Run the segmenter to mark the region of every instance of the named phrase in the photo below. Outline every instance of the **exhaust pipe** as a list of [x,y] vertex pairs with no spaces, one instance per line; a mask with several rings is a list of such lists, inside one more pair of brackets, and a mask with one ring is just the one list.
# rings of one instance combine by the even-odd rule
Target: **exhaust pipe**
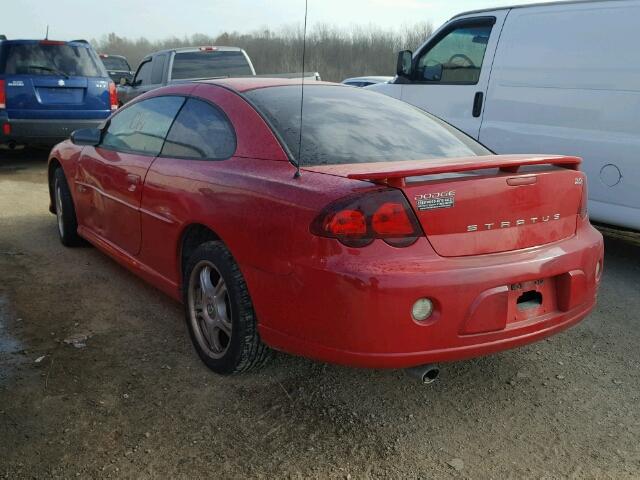
[[410,376],[417,379],[422,383],[426,385],[432,383],[438,378],[439,374],[439,367],[434,364],[429,364],[425,365],[421,365],[414,367],[406,369],[405,372]]

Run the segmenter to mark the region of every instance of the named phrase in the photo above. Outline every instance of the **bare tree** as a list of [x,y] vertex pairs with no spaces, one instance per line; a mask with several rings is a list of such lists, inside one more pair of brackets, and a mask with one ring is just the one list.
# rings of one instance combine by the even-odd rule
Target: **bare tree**
[[[348,30],[325,24],[316,24],[309,29],[307,39],[306,71],[319,71],[323,79],[331,81],[340,81],[348,77],[366,75],[394,75],[397,50],[415,49],[433,33],[432,23],[422,22],[394,30],[384,29],[372,25],[355,26]],[[197,45],[215,45],[236,46],[246,50],[259,74],[295,72],[301,70],[303,31],[300,25],[288,25],[272,30],[267,27],[248,33],[225,32],[215,37],[200,33],[182,38],[173,37],[153,42],[144,38],[128,39],[112,33],[92,42],[99,52],[126,56],[133,65],[137,65],[145,55],[163,49]]]

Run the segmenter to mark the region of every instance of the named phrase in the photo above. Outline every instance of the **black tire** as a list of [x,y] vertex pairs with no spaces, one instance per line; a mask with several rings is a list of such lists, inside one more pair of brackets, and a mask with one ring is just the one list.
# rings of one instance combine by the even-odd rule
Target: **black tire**
[[[62,244],[67,247],[73,247],[82,245],[83,241],[77,232],[78,225],[74,206],[69,187],[64,172],[61,168],[57,168],[54,173],[53,184],[53,196],[58,226],[59,237]],[[60,204],[62,207],[62,214],[58,212]]]
[[[209,241],[200,245],[191,255],[184,268],[183,287],[183,297],[186,321],[193,344],[201,360],[214,372],[224,375],[238,374],[263,366],[273,355],[273,351],[262,342],[258,334],[256,317],[246,283],[236,263],[228,249],[221,242]],[[222,337],[227,340],[225,351],[215,352],[213,347],[206,348],[211,345],[204,334],[203,321],[196,312],[204,313],[204,301],[199,311],[195,305],[198,291],[202,292],[200,272],[209,265],[212,272],[224,281],[226,305],[230,306],[231,314],[224,308],[225,314],[231,325],[231,335]],[[217,311],[213,306],[211,311]]]

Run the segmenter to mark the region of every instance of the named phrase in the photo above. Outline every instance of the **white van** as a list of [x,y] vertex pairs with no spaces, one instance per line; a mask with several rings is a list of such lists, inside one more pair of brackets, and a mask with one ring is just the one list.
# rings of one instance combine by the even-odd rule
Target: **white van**
[[437,31],[414,53],[407,51],[399,53],[397,77],[390,83],[366,87],[403,100],[426,110],[449,122],[498,153],[550,153],[578,155],[584,158],[583,168],[589,177],[590,216],[593,220],[640,230],[640,48],[636,45],[640,30],[640,0],[609,0],[605,1],[576,1],[539,4],[469,12],[456,16]]

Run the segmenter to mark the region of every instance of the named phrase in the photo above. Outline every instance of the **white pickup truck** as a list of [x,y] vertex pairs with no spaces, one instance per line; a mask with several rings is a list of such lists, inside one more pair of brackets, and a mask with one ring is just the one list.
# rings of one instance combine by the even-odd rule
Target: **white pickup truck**
[[[213,46],[179,48],[166,50],[153,53],[145,57],[140,64],[132,81],[123,80],[118,88],[118,97],[121,105],[143,93],[166,85],[212,78],[250,76],[256,76],[286,78],[301,78],[304,74],[294,73],[257,75],[249,57],[243,49],[236,47]],[[304,72],[305,80],[321,80],[319,72]]]

